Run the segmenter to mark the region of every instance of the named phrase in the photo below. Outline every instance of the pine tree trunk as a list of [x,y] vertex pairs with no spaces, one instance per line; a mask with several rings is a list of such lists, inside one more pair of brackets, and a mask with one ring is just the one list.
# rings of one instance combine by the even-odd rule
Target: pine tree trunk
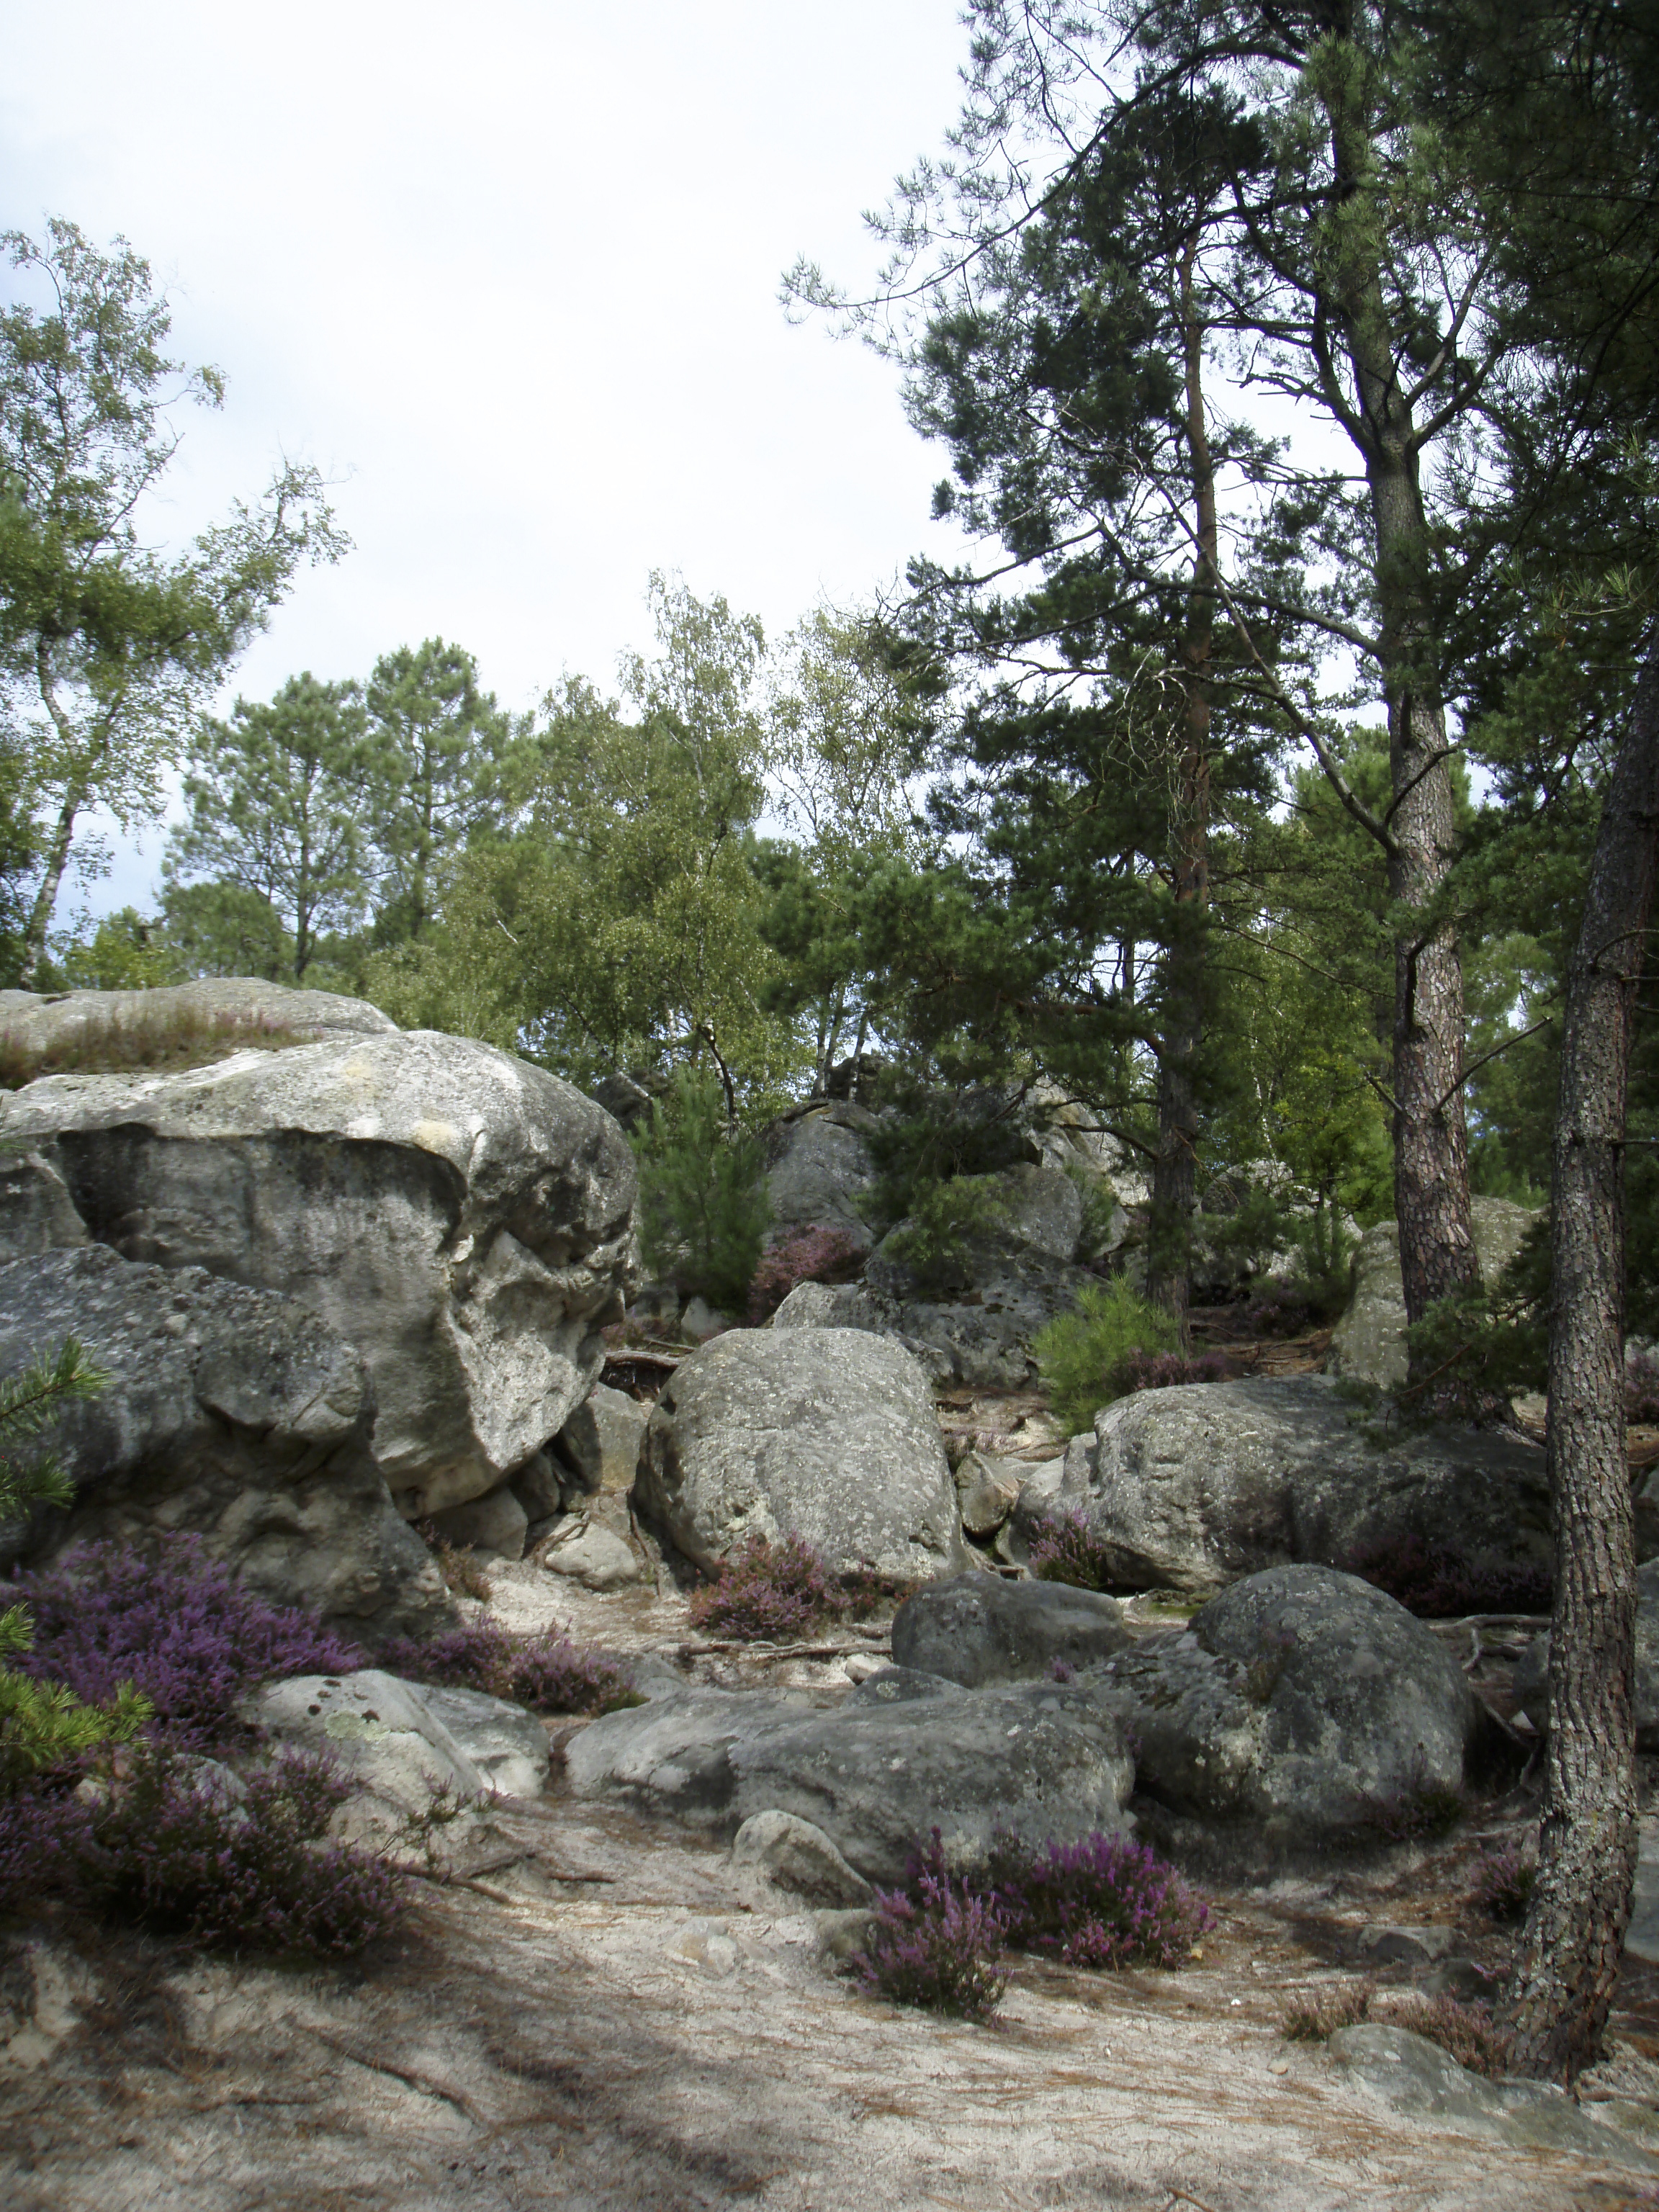
[[1469,1203],[1468,1143],[1462,1091],[1465,1020],[1461,955],[1451,923],[1431,914],[1452,867],[1455,836],[1427,520],[1421,494],[1419,434],[1399,370],[1408,351],[1391,325],[1366,210],[1375,165],[1363,67],[1332,72],[1325,92],[1340,200],[1354,227],[1350,251],[1333,247],[1330,303],[1344,337],[1358,411],[1333,388],[1365,465],[1373,525],[1381,678],[1388,708],[1391,770],[1389,890],[1409,917],[1396,942],[1393,1060],[1395,1190],[1406,1314],[1413,1323],[1439,1298],[1480,1286]]
[[1570,2081],[1599,2056],[1628,1923],[1637,1852],[1633,1698],[1635,1576],[1632,1494],[1626,1456],[1624,1356],[1624,1143],[1629,1060],[1659,854],[1659,639],[1651,645],[1604,803],[1578,941],[1568,976],[1553,1163],[1548,1462],[1556,1538],[1540,1866],[1504,2003],[1517,2072]]
[[1173,913],[1164,963],[1164,1012],[1158,1052],[1158,1146],[1152,1184],[1146,1295],[1173,1314],[1188,1344],[1199,1115],[1194,1077],[1203,1037],[1212,708],[1210,678],[1218,544],[1215,482],[1204,405],[1202,380],[1204,330],[1193,298],[1194,247],[1189,246],[1181,268],[1188,445],[1196,520],[1194,571],[1181,649],[1185,697],[1182,758],[1171,809]]

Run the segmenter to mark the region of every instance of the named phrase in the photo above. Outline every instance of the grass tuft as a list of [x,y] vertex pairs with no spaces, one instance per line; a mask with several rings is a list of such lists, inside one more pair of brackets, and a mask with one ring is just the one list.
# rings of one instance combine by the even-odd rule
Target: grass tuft
[[43,1077],[62,1074],[125,1073],[178,1071],[213,1063],[245,1049],[277,1050],[315,1040],[312,1036],[256,1016],[205,1012],[185,1006],[165,1011],[137,1008],[121,1015],[88,1016],[74,1030],[44,1047],[28,1042],[21,1030],[0,1028],[0,1091],[14,1091]]

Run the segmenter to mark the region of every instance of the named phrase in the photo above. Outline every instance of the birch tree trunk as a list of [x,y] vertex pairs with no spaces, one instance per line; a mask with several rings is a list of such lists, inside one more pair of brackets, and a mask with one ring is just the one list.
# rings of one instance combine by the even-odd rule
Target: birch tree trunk
[[1650,647],[1603,806],[1577,948],[1569,969],[1553,1160],[1547,1457],[1554,1521],[1555,1571],[1540,1868],[1503,2011],[1513,2034],[1516,2071],[1569,2081],[1599,2056],[1630,1913],[1637,1850],[1633,1698],[1635,1586],[1632,1501],[1626,1456],[1624,1356],[1624,1159],[1628,1066],[1659,854],[1659,638]]

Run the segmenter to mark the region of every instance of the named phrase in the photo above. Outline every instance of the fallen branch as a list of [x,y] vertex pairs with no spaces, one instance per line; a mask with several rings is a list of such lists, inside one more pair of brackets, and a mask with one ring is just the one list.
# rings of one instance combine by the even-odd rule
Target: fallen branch
[[769,1661],[787,1659],[846,1656],[861,1653],[877,1654],[886,1647],[866,1640],[858,1643],[821,1644],[776,1645],[732,1639],[697,1644],[682,1644],[678,1647],[677,1656],[682,1662],[699,1656],[739,1654]]

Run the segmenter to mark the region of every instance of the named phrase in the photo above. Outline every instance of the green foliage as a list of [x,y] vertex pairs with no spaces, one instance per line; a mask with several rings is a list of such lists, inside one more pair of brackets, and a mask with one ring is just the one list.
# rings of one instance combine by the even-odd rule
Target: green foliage
[[884,1249],[908,1269],[925,1294],[938,1297],[968,1284],[968,1257],[974,1241],[995,1231],[1007,1215],[1007,1205],[993,1177],[967,1175],[913,1186],[908,1215],[889,1239]]
[[1085,1290],[1074,1311],[1056,1316],[1033,1340],[1032,1347],[1057,1414],[1073,1434],[1088,1427],[1097,1410],[1124,1393],[1123,1370],[1132,1353],[1176,1351],[1180,1340],[1179,1325],[1170,1314],[1139,1296],[1123,1277]]
[[758,623],[658,575],[651,589],[659,650],[655,659],[630,656],[621,671],[626,708],[574,678],[548,696],[534,724],[520,734],[502,769],[500,829],[478,838],[450,865],[442,900],[443,927],[428,939],[370,959],[364,988],[398,1019],[464,1030],[519,1049],[582,1083],[623,1068],[662,1069],[714,1048],[744,1095],[779,1096],[803,1059],[790,1024],[766,1007],[779,959],[760,934],[768,903],[753,829],[764,805],[765,726],[756,697],[763,642]]
[[66,985],[74,989],[121,990],[143,989],[181,981],[186,973],[161,928],[129,906],[100,919],[89,936],[54,945],[57,964]]
[[192,878],[210,877],[213,890],[241,894],[220,911],[246,924],[255,899],[283,921],[293,982],[302,982],[317,953],[319,930],[356,924],[366,907],[364,832],[370,774],[366,716],[357,685],[320,683],[307,672],[289,680],[268,705],[238,700],[228,722],[203,721],[184,786],[191,818],[170,834],[163,877],[170,895]]
[[512,736],[510,719],[479,684],[476,659],[459,647],[436,637],[381,657],[364,690],[368,725],[368,838],[370,844],[377,942],[383,945],[420,940],[430,934],[439,895],[442,862],[499,820],[500,786]]
[[[61,1768],[106,1745],[131,1741],[151,1717],[151,1705],[129,1685],[123,1685],[107,1706],[87,1705],[61,1685],[39,1682],[15,1668],[0,1664],[0,1798],[13,1794],[33,1776]],[[0,1656],[27,1649],[27,1623],[24,1608],[15,1607],[0,1616]],[[21,1633],[13,1627],[21,1615]]]
[[680,1068],[647,1122],[633,1139],[640,1170],[640,1222],[641,1243],[647,1264],[659,1275],[674,1279],[727,1311],[741,1310],[760,1255],[770,1215],[757,1144],[730,1124],[722,1083],[711,1070]]
[[45,954],[47,926],[83,808],[100,804],[124,826],[159,816],[165,802],[164,770],[175,761],[195,714],[222,683],[226,669],[279,602],[302,559],[335,558],[342,549],[314,468],[285,465],[256,506],[237,501],[229,518],[170,560],[154,549],[152,507],[177,445],[167,410],[182,399],[217,408],[223,380],[209,368],[187,374],[166,351],[171,318],[144,262],[123,239],[101,253],[71,222],[51,220],[43,245],[14,231],[1,240],[17,275],[12,302],[0,314],[0,690],[9,722],[27,748],[26,813],[37,826],[40,867],[23,933],[21,979],[31,982]]
[[[37,1503],[68,1506],[74,1497],[69,1480],[52,1455],[27,1450],[65,1404],[96,1396],[107,1380],[76,1340],[70,1337],[51,1358],[40,1352],[19,1373],[0,1379],[0,1524],[15,1518]],[[149,1704],[124,1684],[110,1707],[86,1706],[64,1687],[39,1682],[0,1662],[0,1796],[11,1793],[31,1775],[63,1765],[105,1742],[131,1741],[150,1715]],[[33,1626],[27,1607],[15,1605],[0,1613],[0,1662],[29,1650]]]

